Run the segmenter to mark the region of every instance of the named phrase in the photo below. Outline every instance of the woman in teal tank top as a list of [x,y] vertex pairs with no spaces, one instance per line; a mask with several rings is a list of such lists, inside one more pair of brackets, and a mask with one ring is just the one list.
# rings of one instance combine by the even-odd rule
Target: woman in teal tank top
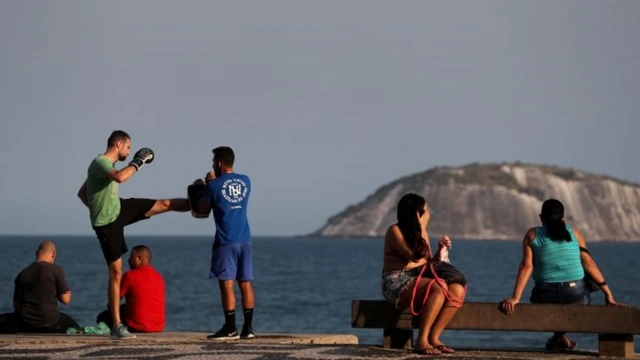
[[[540,216],[542,226],[530,228],[525,235],[523,242],[523,257],[519,267],[516,281],[512,297],[503,300],[499,307],[508,314],[512,314],[515,310],[515,306],[520,300],[529,278],[533,276],[535,283],[530,299],[531,303],[547,303],[588,305],[591,301],[590,290],[585,280],[585,275],[589,276],[605,294],[605,300],[608,305],[616,305],[614,298],[600,271],[587,250],[584,239],[578,230],[565,223],[564,218],[564,205],[556,199],[548,199],[543,203]],[[563,333],[555,333],[546,343],[547,350],[575,349],[576,343],[572,341]]]

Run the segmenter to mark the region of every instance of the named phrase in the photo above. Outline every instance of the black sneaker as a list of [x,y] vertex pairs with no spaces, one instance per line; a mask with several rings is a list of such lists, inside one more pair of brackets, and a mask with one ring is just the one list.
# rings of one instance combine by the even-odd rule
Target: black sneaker
[[242,333],[241,331],[240,338],[243,339],[251,339],[255,338],[254,331],[253,333],[252,327],[248,326],[250,327],[243,326]]
[[219,341],[234,340],[240,339],[237,329],[235,329],[232,331],[227,330],[227,329],[224,325],[220,330],[215,333],[211,335],[207,336],[207,339]]

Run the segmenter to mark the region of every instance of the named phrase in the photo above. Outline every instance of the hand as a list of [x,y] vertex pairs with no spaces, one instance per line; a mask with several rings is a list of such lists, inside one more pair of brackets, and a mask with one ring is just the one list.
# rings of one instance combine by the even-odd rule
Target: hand
[[217,177],[216,176],[214,171],[209,171],[205,176],[205,182],[208,181],[213,180]]
[[426,229],[426,227],[428,223],[430,217],[430,213],[427,211],[420,216],[419,213],[416,213],[416,217],[417,216],[422,229]]
[[508,315],[512,315],[515,311],[515,307],[519,302],[519,301],[512,297],[506,299],[501,302],[499,308]]
[[137,171],[138,170],[145,164],[150,163],[154,160],[154,153],[151,149],[147,148],[142,148],[136,152],[132,160],[129,164],[130,165],[135,166]]
[[621,303],[617,303],[611,294],[610,296],[605,296],[605,302],[607,306],[613,306],[628,307],[628,305]]
[[438,247],[441,248],[445,247],[448,249],[450,249],[452,244],[451,240],[449,236],[445,235],[446,236],[442,236],[439,243],[438,242]]

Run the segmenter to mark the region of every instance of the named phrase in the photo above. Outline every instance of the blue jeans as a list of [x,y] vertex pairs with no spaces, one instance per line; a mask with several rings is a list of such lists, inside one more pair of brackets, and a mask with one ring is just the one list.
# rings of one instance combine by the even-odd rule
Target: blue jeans
[[591,301],[590,293],[584,280],[577,280],[577,281],[554,283],[536,282],[531,294],[530,301],[532,303],[543,303],[566,304],[589,305]]

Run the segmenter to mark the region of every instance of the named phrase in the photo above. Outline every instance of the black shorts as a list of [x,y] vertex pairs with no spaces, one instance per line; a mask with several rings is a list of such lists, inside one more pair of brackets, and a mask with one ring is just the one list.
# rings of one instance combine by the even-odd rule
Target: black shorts
[[118,216],[115,221],[106,225],[95,227],[93,228],[98,238],[103,254],[108,265],[122,257],[128,250],[125,242],[124,233],[124,227],[142,220],[149,219],[145,215],[153,206],[157,200],[152,199],[136,198],[129,198],[127,199],[120,199],[121,208]]

